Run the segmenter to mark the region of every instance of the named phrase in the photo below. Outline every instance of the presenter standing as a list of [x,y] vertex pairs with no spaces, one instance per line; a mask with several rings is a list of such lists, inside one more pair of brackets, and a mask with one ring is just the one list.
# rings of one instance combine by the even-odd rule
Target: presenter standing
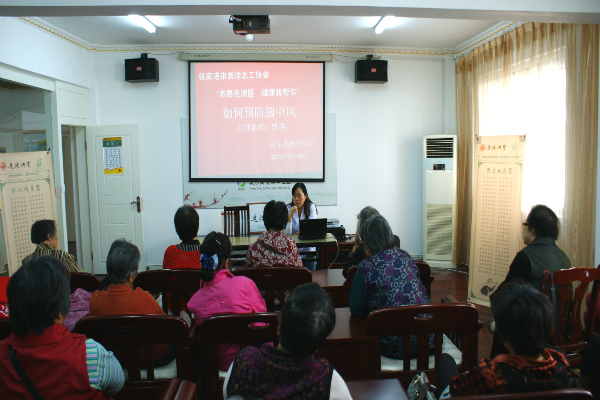
[[[304,219],[315,219],[317,216],[317,209],[315,205],[308,196],[307,190],[305,184],[300,182],[293,185],[292,192],[293,197],[291,202],[287,205],[288,213],[288,222],[284,231],[288,235],[298,234],[299,230],[299,220]],[[310,261],[305,263],[307,268],[313,270],[316,268],[316,261]],[[298,248],[299,252],[316,252],[316,248],[311,247],[309,248]],[[307,255],[301,255],[301,258],[305,258]]]

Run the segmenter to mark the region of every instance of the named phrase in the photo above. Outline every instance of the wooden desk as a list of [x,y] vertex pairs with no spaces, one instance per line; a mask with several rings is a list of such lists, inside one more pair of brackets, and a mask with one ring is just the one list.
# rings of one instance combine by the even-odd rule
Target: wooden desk
[[327,291],[332,298],[335,307],[349,307],[349,298],[351,287],[350,285],[344,286],[345,279],[342,273],[342,269],[328,269],[326,270],[321,270],[311,271],[313,277],[313,281],[319,284],[326,291]]
[[398,380],[394,379],[383,379],[381,380],[346,381],[346,383],[351,395],[354,400],[408,400],[408,396]]
[[317,351],[316,356],[327,358],[332,365],[337,370],[344,380],[351,380],[368,379],[370,372],[372,366],[376,364],[379,353],[380,342],[379,338],[365,336],[366,326],[366,318],[355,317],[350,314],[349,308],[336,308],[336,324],[334,329],[323,345]]
[[323,287],[338,286],[342,286],[346,280],[343,275],[341,269],[328,269],[326,270],[321,270],[311,271],[313,278],[313,282],[319,283],[319,285]]
[[[322,246],[329,243],[335,243],[336,241],[335,237],[331,233],[327,233],[325,239],[309,239],[305,240],[299,239],[297,235],[290,236],[295,240],[297,247],[315,247]],[[229,237],[231,243],[234,250],[241,250],[246,249],[258,239],[259,235],[250,235],[252,236],[233,237]],[[201,243],[203,238],[198,238]]]

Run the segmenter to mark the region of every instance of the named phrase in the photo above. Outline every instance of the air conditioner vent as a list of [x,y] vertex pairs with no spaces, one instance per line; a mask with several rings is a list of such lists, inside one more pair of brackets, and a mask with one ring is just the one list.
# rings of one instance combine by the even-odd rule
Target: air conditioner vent
[[454,141],[453,136],[449,138],[426,138],[426,158],[454,158]]
[[428,204],[426,207],[426,228],[427,252],[428,258],[437,258],[434,256],[438,256],[452,257],[452,213],[452,205],[434,205]]

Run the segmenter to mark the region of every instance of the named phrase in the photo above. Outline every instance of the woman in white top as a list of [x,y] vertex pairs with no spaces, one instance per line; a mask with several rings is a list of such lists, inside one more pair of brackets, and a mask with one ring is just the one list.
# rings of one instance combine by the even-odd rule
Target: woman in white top
[[[284,232],[288,235],[298,234],[299,230],[299,219],[315,219],[317,216],[317,209],[315,205],[308,196],[307,190],[304,184],[299,182],[294,185],[292,189],[292,193],[293,197],[291,202],[287,205],[288,211],[288,223],[285,228]],[[307,268],[313,270],[316,268],[316,261],[310,261],[305,263]],[[298,248],[299,252],[315,252],[317,248],[311,247],[309,248]],[[301,258],[305,258],[305,255],[301,255]]]

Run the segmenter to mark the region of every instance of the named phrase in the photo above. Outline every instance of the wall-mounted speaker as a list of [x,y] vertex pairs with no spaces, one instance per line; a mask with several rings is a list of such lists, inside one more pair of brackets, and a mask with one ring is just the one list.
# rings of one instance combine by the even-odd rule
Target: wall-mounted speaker
[[388,80],[387,70],[388,62],[387,60],[380,60],[369,59],[365,60],[358,60],[355,64],[355,83],[386,83]]
[[141,58],[135,59],[125,59],[125,80],[130,83],[149,82],[159,82],[159,62],[153,58],[147,58],[147,54],[143,53]]

